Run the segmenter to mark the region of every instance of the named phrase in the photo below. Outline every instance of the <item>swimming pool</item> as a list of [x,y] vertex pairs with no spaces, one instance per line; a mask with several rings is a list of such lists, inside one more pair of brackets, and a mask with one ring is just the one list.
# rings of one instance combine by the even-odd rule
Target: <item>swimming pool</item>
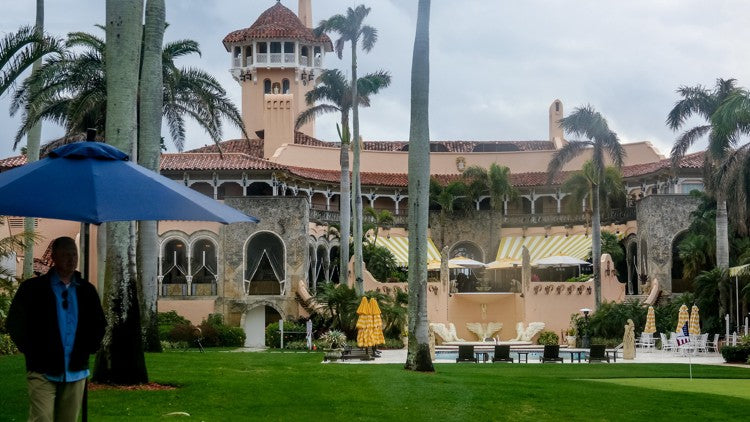
[[[436,353],[436,361],[455,362],[458,356],[458,351],[444,351],[438,350]],[[525,356],[527,353],[529,362],[538,362],[543,354],[542,352],[532,351],[528,352],[522,352]],[[477,350],[474,352],[484,352],[488,354],[488,362],[491,362],[494,356],[494,350]],[[564,358],[564,362],[569,363],[570,359],[569,354],[561,350],[560,356]],[[519,356],[518,352],[512,351],[510,353],[510,357],[514,359],[514,362],[519,362]],[[581,353],[581,361],[585,362],[588,357],[588,352]],[[480,362],[482,361],[480,356]]]

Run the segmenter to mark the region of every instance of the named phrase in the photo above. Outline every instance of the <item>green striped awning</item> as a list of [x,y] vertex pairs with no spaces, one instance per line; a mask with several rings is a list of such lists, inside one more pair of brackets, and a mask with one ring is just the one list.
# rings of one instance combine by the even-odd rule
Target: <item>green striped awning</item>
[[[378,237],[376,243],[377,245],[385,247],[390,250],[393,255],[398,266],[403,267],[408,266],[408,258],[409,252],[408,248],[409,244],[408,237],[398,236],[392,236],[388,237]],[[428,261],[435,260],[440,261],[441,258],[440,253],[430,238],[428,238]]]
[[529,250],[531,262],[547,257],[560,255],[573,257],[584,260],[588,258],[590,254],[592,245],[591,236],[587,236],[583,234],[566,236],[562,235],[558,235],[546,236],[542,235],[526,236],[512,236],[502,238],[498,251],[496,260],[507,259],[507,258],[521,260],[522,258],[522,247],[526,246]]

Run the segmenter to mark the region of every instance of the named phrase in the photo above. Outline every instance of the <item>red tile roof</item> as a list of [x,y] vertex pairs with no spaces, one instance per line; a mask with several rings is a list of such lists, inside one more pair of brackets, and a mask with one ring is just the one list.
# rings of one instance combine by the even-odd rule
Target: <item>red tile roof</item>
[[324,43],[327,51],[332,51],[333,47],[330,38],[324,34],[317,38],[312,29],[305,27],[296,14],[279,2],[262,13],[250,27],[234,31],[225,36],[223,41],[226,48],[228,43],[242,42],[257,39],[293,39],[316,43]]
[[26,155],[17,155],[19,156],[8,157],[0,160],[0,171],[6,170],[26,164]]
[[[263,149],[264,143],[262,139],[234,139],[220,142],[219,145],[223,153],[242,153],[253,157],[262,158],[263,154]],[[184,153],[215,153],[219,152],[219,147],[215,144],[208,145],[187,151]]]
[[168,171],[207,170],[275,170],[284,169],[284,166],[259,158],[240,153],[224,153],[223,157],[218,153],[177,153],[173,154],[163,154],[161,158],[161,171]]

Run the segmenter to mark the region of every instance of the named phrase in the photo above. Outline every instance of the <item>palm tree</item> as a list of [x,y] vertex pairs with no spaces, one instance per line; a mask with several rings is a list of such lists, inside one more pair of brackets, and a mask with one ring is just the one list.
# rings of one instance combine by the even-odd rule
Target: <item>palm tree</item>
[[[589,220],[593,207],[593,187],[596,183],[597,175],[591,160],[587,160],[583,165],[582,170],[575,172],[563,183],[562,190],[570,195],[569,207],[571,212],[578,212],[582,211],[583,202],[587,201],[586,213]],[[602,212],[607,212],[616,204],[622,203],[626,198],[626,193],[625,186],[622,179],[622,172],[614,166],[606,166],[604,172],[604,180],[599,184],[600,206]]]
[[[107,258],[105,274],[104,305],[108,323],[103,344],[96,356],[94,378],[97,382],[128,385],[148,382],[142,339],[136,280],[131,265],[135,265],[130,253],[131,230],[133,226],[128,222],[107,223]],[[105,95],[112,101],[106,101],[106,129],[108,143],[124,151],[131,151],[136,141],[137,118],[136,113],[142,34],[143,3],[139,1],[108,0],[106,7],[107,22],[118,22],[118,25],[108,25],[106,29],[107,39],[106,50],[110,58],[106,64],[106,74],[118,76],[107,78]]]
[[[469,182],[468,188],[471,196],[476,200],[485,195],[489,196],[490,202],[490,208],[494,215],[498,212],[502,215],[504,211],[504,201],[509,199],[511,200],[516,198],[518,194],[517,190],[510,184],[510,168],[496,164],[498,163],[491,163],[488,169],[478,166],[472,166],[467,168],[463,174],[463,178]],[[490,250],[497,250],[499,242],[494,225],[495,218],[491,215],[490,220]]]
[[390,228],[394,221],[393,215],[390,211],[386,210],[381,210],[379,211],[371,207],[368,207],[364,209],[365,214],[371,218],[374,224],[374,239],[372,244],[376,244],[378,239],[379,231],[381,227],[386,228]]
[[363,21],[368,15],[371,9],[361,4],[353,9],[349,7],[345,15],[337,14],[326,20],[321,21],[314,33],[318,36],[324,32],[337,32],[339,36],[335,43],[335,51],[341,60],[345,43],[350,41],[351,47],[351,65],[352,73],[351,78],[352,118],[353,136],[354,144],[353,149],[352,182],[354,193],[354,228],[353,232],[355,255],[354,267],[356,282],[355,286],[359,294],[363,294],[362,263],[362,208],[360,170],[360,142],[359,119],[359,103],[357,65],[357,50],[360,39],[364,51],[369,53],[377,40],[377,30],[369,25],[363,25]]
[[[23,83],[16,92],[11,103],[11,115],[23,109],[23,122],[16,135],[15,146],[37,121],[46,119],[65,126],[67,134],[84,133],[87,128],[96,128],[99,133],[105,136],[107,96],[106,50],[104,40],[94,35],[82,32],[75,32],[68,35],[67,46],[77,51],[64,56],[47,59],[39,71]],[[174,63],[177,58],[191,54],[201,54],[198,44],[191,40],[181,40],[164,44],[161,58],[163,85],[163,100],[162,113],[166,120],[172,140],[179,151],[183,150],[185,137],[185,117],[191,117],[202,127],[217,144],[222,140],[222,120],[225,119],[245,132],[239,111],[229,99],[218,81],[209,74],[196,68],[180,68]],[[32,95],[32,84],[38,84],[40,90]]]
[[565,132],[586,138],[586,140],[578,141],[570,141],[554,154],[548,165],[548,183],[551,184],[556,174],[561,171],[564,165],[582,153],[590,151],[592,155],[591,159],[594,171],[599,176],[593,181],[592,218],[592,260],[594,276],[595,306],[597,310],[601,303],[601,247],[600,196],[599,181],[604,180],[605,160],[608,157],[618,169],[622,167],[626,153],[619,141],[617,134],[609,129],[606,119],[591,106],[587,105],[576,109],[568,116],[559,121],[559,125]]
[[17,32],[7,34],[0,39],[0,97],[13,86],[21,74],[38,60],[49,54],[61,54],[66,50],[63,42],[53,37],[43,35],[36,30],[36,26],[22,26]]
[[[143,43],[143,48],[139,90],[138,163],[155,172],[159,173],[160,145],[163,102],[163,77],[162,48],[165,25],[165,0],[149,0],[146,4]],[[145,350],[151,352],[161,351],[158,328],[157,314],[158,237],[156,221],[139,221],[138,226],[138,248],[137,253],[138,289]]]
[[430,372],[434,371],[430,355],[428,329],[427,300],[427,262],[430,160],[429,139],[429,28],[430,0],[419,0],[411,73],[411,109],[408,163],[409,172],[408,176],[409,188],[408,194],[409,214],[408,230],[409,236],[408,299],[408,350],[405,369]]
[[470,208],[469,200],[467,196],[468,190],[466,185],[460,180],[453,181],[444,186],[434,178],[430,178],[430,203],[440,207],[439,217],[440,229],[440,248],[445,247],[445,227],[447,223],[447,218],[451,216],[458,210]]
[[[685,131],[676,140],[671,152],[671,156],[673,167],[677,166],[688,150],[697,140],[707,135],[709,142],[708,149],[709,153],[705,165],[706,169],[719,164],[725,157],[727,148],[732,144],[734,129],[715,130],[717,127],[712,120],[712,116],[729,97],[738,91],[735,80],[718,78],[716,82],[714,88],[710,90],[700,85],[693,87],[682,86],[676,91],[682,97],[668,114],[667,125],[673,130],[679,130],[687,123],[687,119],[695,115],[704,119],[706,124],[696,126]],[[728,269],[729,263],[728,219],[725,195],[722,189],[712,189],[713,184],[709,178],[707,185],[713,190],[717,200],[716,239],[717,265],[721,268]]]
[[[349,115],[352,106],[350,85],[342,73],[336,69],[323,71],[320,77],[320,84],[306,94],[306,104],[311,107],[299,114],[296,123],[296,130],[316,116],[323,114],[337,112],[341,114],[339,133],[341,143],[340,154],[340,165],[341,169],[340,184],[340,223],[342,239],[347,239],[341,244],[340,265],[340,283],[345,284],[347,280],[347,271],[350,253],[348,240],[350,236],[351,218],[351,205],[349,163],[349,146],[350,142]],[[385,71],[380,71],[369,74],[358,80],[358,88],[359,102],[364,106],[370,106],[369,96],[390,85],[391,79],[390,74]],[[317,101],[326,101],[326,103],[315,105]]]

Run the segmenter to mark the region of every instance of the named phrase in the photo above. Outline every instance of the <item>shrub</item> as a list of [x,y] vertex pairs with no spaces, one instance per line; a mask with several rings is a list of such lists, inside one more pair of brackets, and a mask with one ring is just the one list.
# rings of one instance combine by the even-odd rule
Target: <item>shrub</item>
[[[284,344],[287,349],[288,344],[296,340],[300,340],[300,337],[304,338],[304,334],[298,334],[306,332],[306,327],[303,325],[291,320],[289,320],[284,322]],[[281,339],[280,335],[278,322],[275,322],[268,325],[265,332],[265,343],[267,347],[279,348]],[[294,332],[296,333],[289,333]]]
[[590,344],[604,345],[608,348],[613,348],[622,343],[623,338],[609,338],[595,337],[590,339]]
[[181,316],[175,311],[170,311],[168,312],[161,312],[157,315],[159,338],[161,340],[174,341],[170,338],[170,334],[177,325],[191,325],[187,319]]
[[555,345],[559,344],[559,336],[555,332],[546,330],[541,332],[540,333],[538,339],[538,345]]
[[386,248],[382,246],[367,243],[363,245],[363,259],[369,272],[372,274],[375,279],[382,282],[386,282],[392,277],[398,277],[398,267],[392,253]]
[[307,342],[305,341],[295,340],[297,341],[290,341],[289,343],[285,343],[285,349],[294,350],[308,350]]
[[188,322],[189,323],[183,323],[173,326],[166,336],[162,338],[164,341],[173,342],[186,342],[192,344],[200,335],[198,328],[194,326]]
[[381,348],[386,349],[400,349],[404,348],[404,344],[401,338],[386,338],[385,341],[385,345]]
[[10,355],[15,354],[19,352],[16,346],[8,334],[0,334],[0,355]]
[[211,314],[208,318],[201,323],[199,327],[201,330],[202,344],[207,347],[240,347],[244,345],[245,337],[244,331],[239,327],[231,327],[223,324],[223,319],[221,314]]
[[[614,338],[622,339],[624,332],[624,327],[627,323],[627,319],[632,319],[635,325],[635,329],[636,333],[640,333],[643,329],[645,325],[647,309],[638,301],[628,301],[623,303],[607,302],[603,302],[597,311],[590,315],[589,320],[588,333],[589,337]],[[577,319],[578,332],[584,335],[586,332],[583,326],[585,320],[582,316]]]
[[720,351],[726,363],[747,363],[750,358],[750,346],[742,345],[733,346],[729,345],[724,345]]
[[165,341],[161,341],[161,346],[163,350],[177,349],[177,350],[190,348],[189,347],[189,343],[183,341],[179,342]]

